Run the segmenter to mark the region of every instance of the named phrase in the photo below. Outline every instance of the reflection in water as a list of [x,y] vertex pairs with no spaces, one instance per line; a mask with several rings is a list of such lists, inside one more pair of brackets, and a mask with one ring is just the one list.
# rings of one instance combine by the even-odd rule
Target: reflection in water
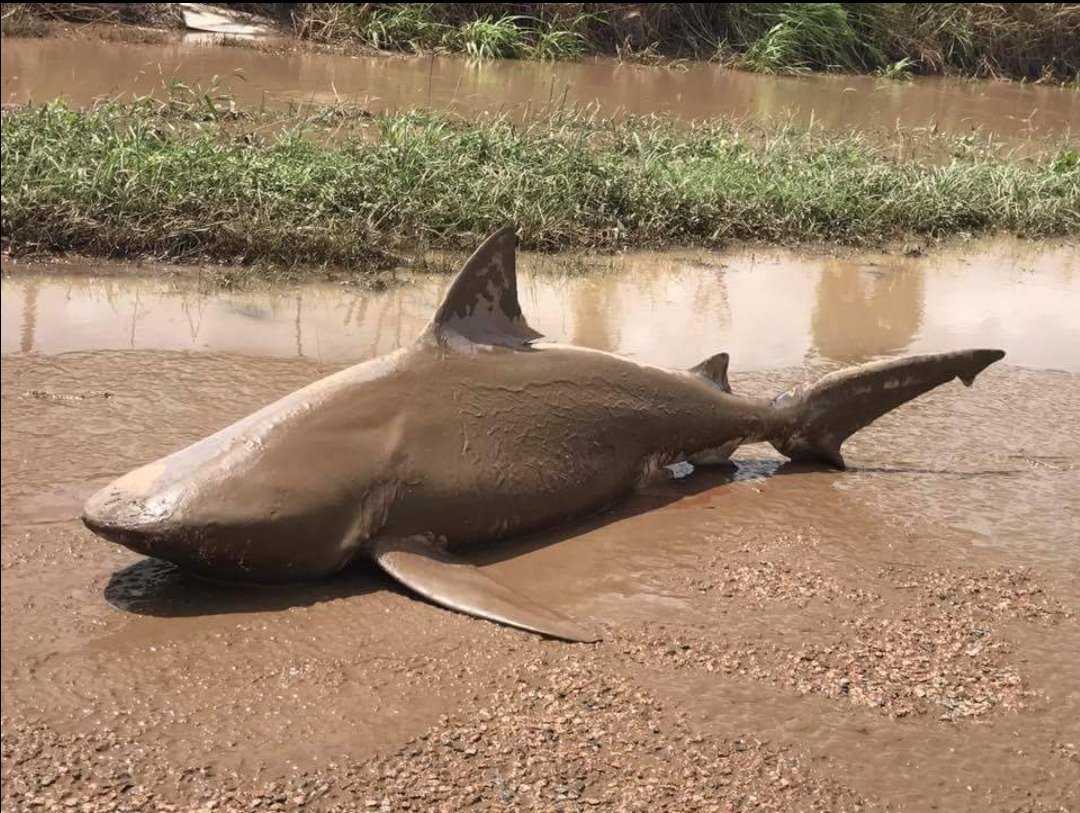
[[[718,254],[699,252],[639,253],[618,256],[607,270],[575,275],[550,272],[575,265],[574,258],[522,256],[520,296],[529,321],[549,339],[616,351],[665,366],[687,367],[720,350],[731,352],[735,370],[801,367],[809,357],[847,364],[887,355],[983,345],[1006,347],[1011,364],[1080,371],[1080,274],[1080,258],[1074,246],[996,240],[969,244],[922,258],[897,257],[875,252],[842,257],[757,249]],[[50,265],[50,274],[16,274],[3,278],[1,352],[51,354],[79,350],[113,349],[211,351],[257,356],[301,357],[344,364],[390,352],[418,336],[449,286],[449,276],[422,276],[405,285],[375,292],[326,283],[242,291],[202,292],[194,282],[132,275],[92,276],[86,268]]]
[[886,265],[867,267],[848,260],[835,260],[824,263],[818,280],[811,325],[814,347],[821,356],[839,362],[857,362],[869,356],[893,355],[908,347],[922,326],[924,291],[922,266],[907,267]]
[[700,63],[681,70],[637,66],[604,59],[546,65],[514,60],[479,63],[452,57],[348,57],[294,52],[275,54],[242,48],[180,43],[150,46],[89,40],[5,38],[0,57],[3,103],[47,100],[60,96],[79,106],[97,97],[156,93],[173,77],[189,83],[242,74],[244,81],[228,81],[228,88],[242,105],[355,102],[374,110],[400,110],[420,106],[454,110],[468,115],[491,111],[535,109],[553,105],[596,105],[603,114],[664,113],[691,120],[726,115],[770,118],[791,116],[803,125],[811,120],[827,128],[885,129],[933,125],[944,131],[964,134],[981,127],[1016,145],[1037,135],[1065,134],[1080,117],[1080,95],[1062,88],[1009,83],[932,79],[903,83],[853,76],[774,77],[749,74]]
[[23,297],[23,311],[24,316],[19,336],[19,342],[20,352],[27,353],[34,349],[34,338],[37,315],[37,301],[40,284],[39,280],[32,279],[24,286]]
[[579,293],[568,306],[573,315],[573,330],[569,339],[572,344],[590,347],[613,347],[620,345],[620,338],[617,332],[618,326],[616,322],[608,318],[608,314],[618,310],[618,289],[599,280],[590,280],[583,284]]

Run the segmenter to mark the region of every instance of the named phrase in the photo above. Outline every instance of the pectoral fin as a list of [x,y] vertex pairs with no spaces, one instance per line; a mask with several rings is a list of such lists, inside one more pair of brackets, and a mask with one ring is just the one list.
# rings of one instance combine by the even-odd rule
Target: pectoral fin
[[595,642],[601,637],[585,626],[516,592],[494,580],[477,567],[455,559],[425,537],[418,536],[401,539],[375,540],[372,546],[373,557],[379,566],[395,580],[440,606],[547,636],[575,642]]

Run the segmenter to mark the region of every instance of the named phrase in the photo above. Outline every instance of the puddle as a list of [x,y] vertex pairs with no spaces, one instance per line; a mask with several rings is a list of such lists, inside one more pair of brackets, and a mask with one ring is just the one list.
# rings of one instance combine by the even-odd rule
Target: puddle
[[[829,257],[762,248],[721,254],[697,252],[636,253],[595,261],[606,270],[572,276],[561,271],[575,264],[570,258],[522,257],[520,296],[531,323],[552,340],[620,352],[666,366],[689,366],[722,349],[730,352],[734,371],[796,367],[820,361],[847,364],[907,352],[930,352],[965,346],[999,346],[1008,349],[1010,365],[1080,372],[1080,251],[1074,246],[1002,239],[962,245],[913,258],[871,252]],[[89,350],[153,350],[217,352],[346,363],[389,352],[419,335],[447,287],[449,276],[419,277],[377,293],[331,283],[208,293],[192,281],[116,273],[118,267],[89,261],[48,266],[51,274],[9,275],[2,280],[2,353],[52,354]]]

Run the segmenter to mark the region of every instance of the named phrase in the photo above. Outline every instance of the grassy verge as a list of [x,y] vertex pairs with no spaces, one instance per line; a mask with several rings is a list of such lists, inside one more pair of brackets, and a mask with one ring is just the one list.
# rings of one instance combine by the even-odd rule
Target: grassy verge
[[277,113],[241,113],[209,95],[161,104],[147,100],[127,105],[103,104],[78,112],[57,103],[4,110],[2,133],[2,235],[9,252],[74,251],[95,255],[300,265],[375,266],[399,245],[418,242],[445,247],[471,246],[477,237],[506,222],[518,222],[526,245],[539,248],[715,245],[732,239],[866,243],[915,235],[938,236],[999,230],[1033,236],[1080,233],[1080,160],[1068,148],[1036,161],[1010,161],[965,140],[940,139],[932,148],[944,161],[897,160],[891,148],[858,135],[807,133],[792,129],[756,130],[720,120],[687,127],[656,119],[604,120],[580,113],[556,112],[518,125],[505,118],[474,123],[422,112],[374,116],[354,111],[326,108],[309,118]]

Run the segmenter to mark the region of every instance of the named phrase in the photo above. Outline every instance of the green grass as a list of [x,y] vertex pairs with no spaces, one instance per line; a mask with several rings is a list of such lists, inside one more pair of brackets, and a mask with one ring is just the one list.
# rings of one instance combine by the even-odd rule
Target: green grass
[[527,48],[526,41],[518,19],[514,17],[498,18],[485,17],[465,23],[453,32],[457,49],[466,52],[472,59],[522,58]]
[[1036,161],[1008,160],[968,140],[937,139],[925,148],[945,161],[895,160],[896,149],[863,136],[753,128],[719,120],[688,127],[653,118],[612,121],[570,111],[542,116],[522,125],[505,118],[478,123],[422,112],[381,115],[338,109],[312,115],[239,112],[215,94],[174,88],[174,98],[162,103],[102,104],[80,112],[58,103],[3,111],[1,176],[3,245],[13,253],[73,251],[94,255],[376,268],[399,246],[467,247],[495,227],[515,221],[527,246],[538,248],[716,245],[733,239],[856,243],[1001,230],[1031,236],[1080,233],[1080,171],[1075,150],[1062,149]]
[[876,74],[883,78],[898,81],[911,81],[913,78],[914,61],[907,57],[885,66],[876,71]]
[[552,27],[539,18],[511,13],[504,9],[497,14],[485,14],[479,9],[447,23],[444,4],[308,4],[296,20],[300,35],[321,42],[355,42],[382,50],[400,50],[418,53],[428,51],[460,52],[479,60],[500,59],[577,59],[586,52],[586,39],[575,30],[588,16],[581,15],[562,21],[558,27]]
[[541,28],[538,32],[530,52],[533,58],[544,60],[558,60],[569,61],[578,59],[586,53],[589,44],[583,35],[575,30],[552,28]]
[[905,60],[906,72],[940,73],[1070,81],[1080,73],[1080,3],[742,3],[552,4],[443,3],[439,4],[300,4],[294,13],[301,35],[323,41],[354,41],[384,49],[464,51],[479,56],[571,59],[589,52],[625,55],[640,61],[640,55],[721,59],[735,66],[772,73],[811,70],[881,72]]
[[[298,4],[254,4],[255,11],[274,15],[284,28],[291,22],[298,36],[332,47],[426,52],[439,51],[463,52],[475,58],[575,59],[589,53],[610,54],[640,62],[692,58],[720,60],[731,66],[772,73],[833,70],[879,74],[904,61],[904,74],[952,73],[973,76],[1075,82],[1080,70],[1080,3],[512,3],[302,3]],[[2,28],[4,35],[33,36],[53,30],[40,21],[119,22],[176,27],[179,23],[175,4],[2,3]]]
[[885,61],[882,52],[866,44],[856,33],[845,4],[839,3],[774,4],[780,8],[767,8],[760,14],[767,22],[775,18],[775,23],[762,35],[752,42],[744,57],[744,66],[752,70],[769,73],[805,70],[816,68],[854,72],[862,72]]

